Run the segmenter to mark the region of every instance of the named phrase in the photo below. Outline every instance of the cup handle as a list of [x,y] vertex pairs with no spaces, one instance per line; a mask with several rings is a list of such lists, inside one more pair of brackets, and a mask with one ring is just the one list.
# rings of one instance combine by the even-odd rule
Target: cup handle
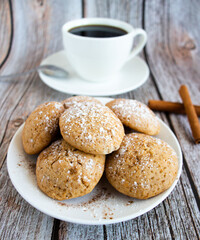
[[133,38],[133,40],[136,36],[140,35],[141,36],[139,42],[137,46],[135,47],[134,48],[128,57],[126,61],[128,61],[135,57],[143,48],[145,45],[147,41],[147,36],[146,32],[142,29],[141,29],[137,28],[139,29],[134,29]]

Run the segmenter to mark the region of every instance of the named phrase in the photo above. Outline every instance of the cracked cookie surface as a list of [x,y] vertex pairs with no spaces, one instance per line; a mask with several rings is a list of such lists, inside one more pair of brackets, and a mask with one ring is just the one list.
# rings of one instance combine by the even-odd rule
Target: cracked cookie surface
[[93,102],[83,102],[65,110],[65,111],[61,116],[59,120],[59,124],[62,136],[66,142],[80,150],[88,153],[95,154],[108,154],[118,149],[121,143],[124,136],[124,128],[121,122],[117,116],[107,107],[101,104]]
[[164,191],[170,187],[174,181],[177,175],[178,167],[178,159],[175,151],[166,143],[162,140],[143,134],[132,133],[125,136],[119,150],[109,155],[106,160],[106,166],[105,168],[107,180],[120,192],[131,197],[142,199],[146,199],[154,196]]
[[54,199],[62,200],[79,197],[91,192],[96,185],[99,181],[104,171],[105,157],[104,155],[98,155],[88,154],[81,151],[73,147],[67,143],[63,140],[58,140],[53,142],[49,147],[42,151],[38,157],[36,167],[36,171],[37,183],[39,187],[45,194]]

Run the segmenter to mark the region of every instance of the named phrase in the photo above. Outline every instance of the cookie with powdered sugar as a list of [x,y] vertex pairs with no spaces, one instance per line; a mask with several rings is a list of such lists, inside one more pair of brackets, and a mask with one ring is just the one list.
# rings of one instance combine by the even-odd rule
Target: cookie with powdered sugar
[[155,115],[151,109],[150,109],[144,104],[136,100],[126,99],[116,99],[107,103],[106,106],[107,106],[115,113],[125,126],[127,126],[139,132],[141,132],[150,135],[156,135],[159,133],[160,129],[160,124],[158,119]]
[[125,136],[119,150],[109,155],[106,160],[106,165],[105,169],[106,173],[106,177],[113,187],[120,192],[131,197],[142,199],[146,199],[154,196],[164,191],[170,187],[174,181],[177,175],[178,169],[178,159],[176,153],[167,143],[162,140],[152,137],[148,135],[136,133],[132,133]]
[[93,97],[85,96],[73,96],[75,97],[71,97],[66,99],[62,101],[62,103],[66,109],[70,107],[72,107],[76,105],[79,105],[84,102],[94,102],[100,104],[101,104],[101,102]]
[[65,111],[61,116],[59,122],[60,130],[64,140],[76,148],[83,151],[87,153],[96,154],[107,154],[113,152],[119,148],[121,143],[124,136],[124,129],[122,124],[118,117],[107,107],[101,104],[96,103],[92,102],[84,102],[81,104],[75,105],[65,110]]
[[88,154],[78,150],[71,146],[63,140],[58,140],[52,143],[49,147],[42,151],[38,157],[36,167],[36,171],[37,183],[39,187],[45,194],[54,199],[61,200],[69,199],[79,197],[84,195],[90,193],[99,181],[103,173],[104,169],[105,159],[105,155],[96,155]]
[[48,102],[38,106],[29,116],[25,122],[25,123],[22,134],[22,140],[24,149],[26,153],[31,154],[36,154],[40,152],[46,147],[48,146],[59,131],[59,118],[61,114],[64,110],[64,108],[62,104],[58,102]]

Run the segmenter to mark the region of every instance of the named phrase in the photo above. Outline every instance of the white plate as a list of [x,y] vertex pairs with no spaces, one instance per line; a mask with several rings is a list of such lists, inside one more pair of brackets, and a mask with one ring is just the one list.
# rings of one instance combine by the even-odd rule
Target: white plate
[[149,74],[149,69],[147,65],[144,60],[139,57],[138,56],[128,62],[121,70],[117,76],[113,79],[109,81],[99,83],[97,82],[92,82],[84,80],[73,72],[70,67],[66,59],[65,53],[62,49],[62,51],[56,53],[48,57],[42,61],[41,65],[48,64],[52,64],[61,67],[70,72],[70,75],[68,79],[64,79],[52,78],[45,75],[40,72],[39,73],[40,78],[45,84],[54,89],[61,92],[78,95],[99,96],[106,96],[120,94],[133,90],[145,83],[148,78]]
[[[178,142],[174,134],[164,122],[160,119],[161,130],[157,137],[165,141],[172,146],[178,155],[179,165],[177,178],[169,189],[155,197],[145,200],[138,200],[121,194],[111,187],[104,176],[100,182],[91,193],[79,198],[62,201],[57,201],[48,197],[38,189],[36,181],[35,170],[36,156],[31,156],[26,154],[23,149],[21,137],[23,125],[18,129],[11,142],[8,150],[7,161],[7,167],[12,183],[23,198],[34,207],[46,214],[58,219],[75,223],[97,225],[115,223],[132,219],[149,211],[160,203],[169,195],[176,185],[181,173],[182,167],[182,153]],[[106,98],[99,98],[104,104],[112,99]]]

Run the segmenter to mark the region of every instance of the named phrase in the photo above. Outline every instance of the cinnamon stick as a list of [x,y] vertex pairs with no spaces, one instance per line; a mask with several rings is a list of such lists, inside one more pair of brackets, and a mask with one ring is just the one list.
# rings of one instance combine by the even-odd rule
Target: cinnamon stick
[[[149,108],[153,110],[158,111],[171,112],[177,114],[186,114],[184,106],[184,104],[176,102],[172,102],[159,100],[149,100],[148,103]],[[194,105],[195,110],[198,116],[200,116],[200,106]]]
[[193,136],[195,140],[195,143],[200,143],[200,124],[196,112],[192,103],[188,89],[186,85],[182,85],[179,90],[179,93],[183,101],[183,102],[187,116],[189,121]]

